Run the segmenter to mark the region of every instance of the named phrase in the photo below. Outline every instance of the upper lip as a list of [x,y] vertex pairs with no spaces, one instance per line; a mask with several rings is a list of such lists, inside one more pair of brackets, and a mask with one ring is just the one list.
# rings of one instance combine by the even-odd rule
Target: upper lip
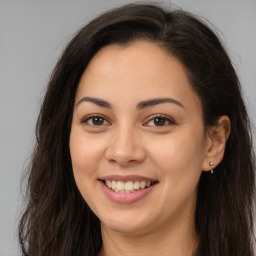
[[138,181],[141,182],[143,181],[148,182],[157,181],[157,180],[152,178],[146,177],[135,175],[110,175],[106,176],[103,176],[99,178],[99,180],[103,180],[118,181],[126,182],[130,181],[134,182]]

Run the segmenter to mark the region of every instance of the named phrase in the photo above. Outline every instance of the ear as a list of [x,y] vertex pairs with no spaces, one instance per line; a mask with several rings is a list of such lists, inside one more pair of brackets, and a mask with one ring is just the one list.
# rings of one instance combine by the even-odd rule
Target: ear
[[[202,167],[203,172],[204,171],[210,171],[215,167],[222,161],[224,154],[225,150],[226,142],[230,134],[231,127],[230,120],[228,116],[221,116],[218,120],[218,124],[209,128],[206,135],[207,137],[207,141],[206,152]],[[215,163],[213,167],[210,166],[210,162],[211,162]]]

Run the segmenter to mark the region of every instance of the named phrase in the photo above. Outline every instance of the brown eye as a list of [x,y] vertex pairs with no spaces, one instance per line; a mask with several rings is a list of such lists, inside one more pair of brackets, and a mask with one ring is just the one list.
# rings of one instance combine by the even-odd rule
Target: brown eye
[[164,126],[166,124],[167,120],[164,118],[160,118],[162,117],[158,118],[154,118],[154,122],[153,120],[155,126]]
[[104,119],[100,117],[92,117],[92,121],[93,125],[103,125],[104,123]]
[[161,127],[170,125],[174,125],[177,123],[169,117],[161,115],[157,115],[155,116],[148,121],[145,125],[146,126],[157,127]]
[[104,117],[96,115],[92,115],[94,116],[90,116],[86,118],[83,120],[82,121],[83,124],[93,126],[99,126],[108,125],[109,123]]

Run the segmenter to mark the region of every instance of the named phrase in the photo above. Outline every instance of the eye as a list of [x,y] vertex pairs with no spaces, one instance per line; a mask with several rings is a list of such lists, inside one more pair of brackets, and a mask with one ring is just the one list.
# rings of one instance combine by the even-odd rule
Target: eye
[[82,121],[82,123],[87,125],[94,126],[102,126],[111,124],[102,116],[98,115],[90,115],[89,117],[85,117]]
[[148,121],[145,125],[148,126],[156,126],[160,127],[170,125],[175,125],[176,123],[175,121],[168,117],[163,115],[156,115]]

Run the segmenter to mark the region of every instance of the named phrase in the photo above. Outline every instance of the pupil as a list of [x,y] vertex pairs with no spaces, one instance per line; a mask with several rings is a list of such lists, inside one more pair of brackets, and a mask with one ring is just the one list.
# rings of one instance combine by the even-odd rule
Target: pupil
[[161,126],[165,125],[165,119],[161,118],[155,118],[154,120],[154,124],[157,126]]
[[104,121],[103,122],[103,118],[98,117],[94,117],[93,120],[93,124],[96,125],[102,125]]

